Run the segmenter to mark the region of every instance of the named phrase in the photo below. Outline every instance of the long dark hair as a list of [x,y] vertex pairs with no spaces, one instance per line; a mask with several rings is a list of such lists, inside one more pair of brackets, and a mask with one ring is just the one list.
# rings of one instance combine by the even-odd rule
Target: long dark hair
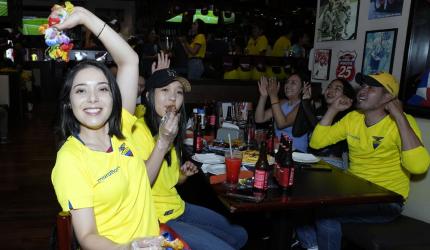
[[[158,135],[158,131],[161,121],[161,119],[157,113],[155,107],[155,88],[152,89],[147,90],[147,95],[143,95],[143,102],[146,107],[146,111],[144,115],[144,118],[151,132],[152,136]],[[180,117],[179,124],[178,133],[173,143],[178,156],[180,163],[182,159],[183,145],[183,140],[185,137],[186,123],[186,119],[185,104],[183,103],[179,109]],[[171,150],[164,157],[169,167],[171,164]]]
[[198,34],[204,34],[206,37],[207,31],[207,26],[204,21],[200,19],[196,19],[194,22],[198,24],[197,32],[196,36]]
[[103,64],[96,61],[92,61],[88,60],[80,63],[74,67],[72,69],[67,75],[66,80],[59,94],[59,110],[56,131],[61,140],[65,140],[68,136],[79,134],[81,124],[75,117],[71,107],[70,94],[74,80],[78,72],[84,69],[92,67],[96,68],[103,72],[107,79],[109,87],[111,91],[113,100],[112,107],[112,111],[107,121],[109,125],[108,135],[112,136],[114,135],[121,139],[125,138],[121,132],[121,120],[122,102],[120,90],[115,78],[107,67]]

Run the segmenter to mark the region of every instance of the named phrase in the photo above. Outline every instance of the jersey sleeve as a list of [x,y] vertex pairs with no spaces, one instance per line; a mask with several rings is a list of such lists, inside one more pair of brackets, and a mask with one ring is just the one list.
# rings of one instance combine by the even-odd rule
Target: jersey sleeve
[[[406,168],[410,173],[415,174],[421,174],[427,171],[430,164],[430,157],[428,152],[424,146],[418,146],[418,147],[404,151],[402,149],[401,156],[402,166]],[[411,127],[419,139],[422,141],[421,132],[415,120],[411,115],[407,115],[407,119]],[[401,142],[399,137],[399,146],[401,149]]]
[[85,172],[84,167],[86,164],[83,160],[78,158],[75,153],[64,151],[65,150],[58,152],[56,163],[51,176],[52,182],[59,202],[64,212],[74,209],[93,207],[93,185],[88,173]]
[[347,115],[342,119],[333,125],[329,126],[325,126],[318,124],[313,132],[310,142],[309,146],[315,149],[320,149],[325,147],[329,145],[335,144],[340,141],[346,139],[347,129],[347,125],[349,121],[350,123],[349,115]]

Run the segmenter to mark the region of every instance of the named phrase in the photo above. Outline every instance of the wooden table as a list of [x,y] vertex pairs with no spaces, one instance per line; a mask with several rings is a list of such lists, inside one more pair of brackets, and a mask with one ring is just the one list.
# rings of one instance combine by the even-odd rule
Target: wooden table
[[[336,205],[348,205],[372,203],[391,202],[400,202],[404,200],[402,196],[344,171],[333,168],[326,169],[312,168],[302,168],[296,170],[295,186],[291,193],[287,194],[278,189],[269,189],[264,200],[259,203],[250,202],[226,196],[228,190],[223,183],[211,185],[220,200],[231,213],[252,212],[267,212],[276,213],[276,217],[280,224],[275,230],[279,238],[274,240],[274,245],[271,249],[288,249],[290,245],[290,238],[285,236],[290,235],[293,227],[289,216],[293,211],[316,208],[323,206]],[[317,165],[325,164],[320,162]]]

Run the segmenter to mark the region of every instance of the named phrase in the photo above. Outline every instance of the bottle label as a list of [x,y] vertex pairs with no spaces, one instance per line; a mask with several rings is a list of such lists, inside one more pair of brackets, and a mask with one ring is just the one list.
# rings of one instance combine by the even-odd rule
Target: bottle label
[[254,187],[259,189],[266,190],[268,187],[268,172],[263,170],[255,170],[254,183]]
[[279,185],[286,188],[287,187],[289,186],[290,174],[289,168],[279,168],[279,170],[277,178]]
[[215,115],[212,115],[208,116],[209,123],[211,126],[215,126],[216,122],[216,116]]
[[293,168],[289,168],[290,171],[288,172],[290,172],[289,177],[288,185],[289,187],[294,185],[294,173],[295,169]]

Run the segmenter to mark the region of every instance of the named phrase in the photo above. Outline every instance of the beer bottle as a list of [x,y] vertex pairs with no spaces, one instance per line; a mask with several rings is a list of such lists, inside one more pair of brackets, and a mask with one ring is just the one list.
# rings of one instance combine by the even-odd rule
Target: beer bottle
[[268,130],[266,139],[267,149],[267,153],[272,156],[274,156],[275,152],[274,151],[274,136],[275,138],[274,131],[273,120],[271,120]]
[[247,123],[245,129],[245,142],[248,148],[252,148],[254,144],[255,140],[255,124],[253,114],[252,112],[249,112],[247,118]]
[[216,113],[215,108],[216,110],[215,103],[213,102],[211,102],[207,109],[206,116],[207,121],[206,124],[206,135],[215,138],[216,136]]
[[281,139],[281,144],[285,145],[285,154],[280,167],[280,172],[278,180],[279,185],[285,190],[290,191],[291,191],[294,184],[294,162],[292,156],[292,141],[290,137],[287,138],[283,137]]
[[228,106],[227,114],[225,120],[225,122],[229,122],[231,123],[233,122],[232,113],[232,106]]
[[260,145],[259,157],[257,161],[255,166],[254,181],[254,190],[258,192],[261,192],[267,190],[268,186],[269,168],[269,164],[267,158],[266,144],[263,140]]
[[193,153],[201,153],[203,149],[203,136],[201,128],[201,116],[197,114],[195,114],[194,117],[194,122],[193,141]]

